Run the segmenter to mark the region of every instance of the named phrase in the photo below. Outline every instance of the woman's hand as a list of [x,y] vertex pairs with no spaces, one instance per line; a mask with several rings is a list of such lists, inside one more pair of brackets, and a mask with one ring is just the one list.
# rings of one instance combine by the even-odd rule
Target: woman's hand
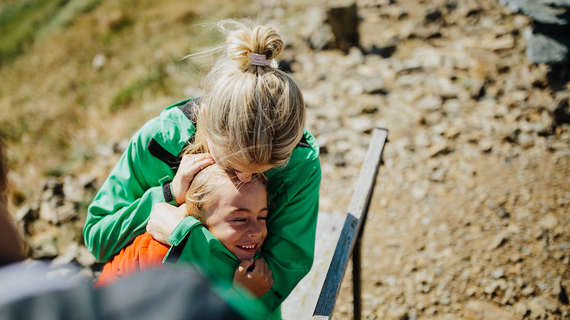
[[171,246],[172,244],[167,240],[176,227],[187,215],[186,203],[179,207],[173,206],[166,203],[157,203],[150,214],[150,218],[147,225],[147,232],[155,239],[160,242]]
[[243,260],[235,271],[233,283],[236,290],[240,292],[240,289],[245,288],[256,298],[258,298],[267,293],[272,286],[274,282],[272,278],[272,271],[268,269],[267,265],[263,259],[260,258],[255,260]]
[[180,204],[184,203],[185,199],[185,195],[194,177],[199,171],[215,162],[212,156],[208,153],[201,154],[194,154],[184,155],[177,172],[172,182],[173,195],[177,203]]

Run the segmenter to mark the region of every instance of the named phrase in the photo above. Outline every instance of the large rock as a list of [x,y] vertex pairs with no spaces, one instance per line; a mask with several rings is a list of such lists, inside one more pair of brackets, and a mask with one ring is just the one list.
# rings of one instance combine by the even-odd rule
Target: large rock
[[536,21],[547,24],[566,25],[570,23],[570,1],[566,0],[501,0],[501,3],[508,6],[513,11],[522,13],[530,17]]
[[526,56],[528,60],[534,63],[548,63],[552,64],[561,62],[565,60],[569,52],[569,48],[566,42],[549,35],[534,32],[529,29],[524,31],[524,36],[527,42]]
[[533,31],[525,30],[524,36],[528,44],[527,46],[526,55],[529,60],[534,63],[547,63],[552,64],[564,62],[567,58],[569,52],[570,42],[570,0],[501,0],[501,4],[508,6],[512,10],[524,14],[534,20],[534,24]]
[[359,46],[358,19],[356,3],[350,5],[338,6],[331,7],[328,12],[328,20],[332,27],[332,30],[335,36],[336,48],[348,53],[349,48],[355,46]]

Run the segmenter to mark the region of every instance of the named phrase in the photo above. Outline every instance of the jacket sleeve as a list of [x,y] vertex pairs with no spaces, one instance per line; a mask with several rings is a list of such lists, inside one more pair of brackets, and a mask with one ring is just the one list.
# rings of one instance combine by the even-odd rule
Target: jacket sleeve
[[159,182],[151,176],[160,161],[148,152],[147,144],[160,125],[159,119],[153,119],[143,126],[131,140],[128,147],[102,186],[89,208],[83,232],[85,243],[87,247],[99,261],[108,261],[138,235],[145,231],[150,212],[155,204],[165,201],[163,190]]
[[[270,205],[272,212],[268,221],[268,234],[264,243],[261,255],[267,262],[273,273],[274,285],[266,294],[256,300],[258,314],[268,314],[276,310],[297,284],[310,270],[313,262],[320,182],[321,178],[320,164],[317,157],[310,161],[305,161],[297,167],[289,169],[292,173],[286,180],[282,182],[285,187],[277,188]],[[192,227],[193,221],[189,216],[179,224],[168,240],[174,245],[169,254],[180,249],[181,260],[173,263],[183,263],[192,259],[185,253],[200,248],[199,234],[189,238],[187,244],[183,241],[188,229]],[[212,277],[228,277],[221,274],[213,274]],[[204,264],[205,269],[210,267]],[[243,303],[247,303],[246,298]]]
[[267,262],[273,273],[274,283],[272,290],[278,293],[274,294],[267,294],[261,297],[262,305],[268,306],[271,310],[275,310],[291,292],[298,283],[310,270],[313,263],[316,228],[319,204],[319,190],[321,178],[320,162],[316,159],[310,163],[296,169],[291,177],[292,181],[284,194],[277,194],[270,205],[276,207],[276,211],[270,218],[268,229],[268,234],[262,248],[262,256]]

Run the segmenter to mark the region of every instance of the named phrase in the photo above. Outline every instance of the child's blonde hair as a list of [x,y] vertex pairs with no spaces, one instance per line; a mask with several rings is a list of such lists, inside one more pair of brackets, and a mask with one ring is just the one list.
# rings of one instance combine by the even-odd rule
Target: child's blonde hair
[[206,136],[215,147],[220,156],[232,157],[243,164],[269,165],[276,166],[285,163],[302,137],[305,124],[305,109],[303,97],[299,86],[290,76],[278,69],[275,61],[270,65],[261,66],[253,65],[248,53],[263,54],[267,60],[274,59],[283,49],[283,40],[272,27],[258,25],[252,26],[226,19],[217,25],[227,36],[227,44],[223,55],[206,78],[203,88],[204,94],[200,103],[200,108],[205,107],[205,113],[196,112],[197,127],[194,142],[185,150],[185,154],[209,152]]
[[238,189],[246,185],[257,183],[262,183],[269,203],[269,198],[267,190],[267,178],[262,174],[255,174],[249,182],[241,182],[231,175],[234,173],[229,173],[218,164],[213,164],[203,169],[195,175],[186,194],[185,201],[187,209],[189,215],[199,220],[204,224],[207,217],[204,213],[217,201],[216,190],[220,190],[220,186],[224,183],[232,183],[232,178],[236,181]]

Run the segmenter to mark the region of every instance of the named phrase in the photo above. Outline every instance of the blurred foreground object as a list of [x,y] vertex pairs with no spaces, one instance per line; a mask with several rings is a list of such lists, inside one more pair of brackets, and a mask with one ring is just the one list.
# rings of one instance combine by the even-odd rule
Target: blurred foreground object
[[29,263],[16,263],[0,268],[0,319],[123,319],[243,319],[211,290],[208,282],[195,274],[168,269],[152,270],[135,275],[117,284],[101,289],[95,289],[86,281],[76,274],[70,266],[53,268],[46,264],[35,262]]

